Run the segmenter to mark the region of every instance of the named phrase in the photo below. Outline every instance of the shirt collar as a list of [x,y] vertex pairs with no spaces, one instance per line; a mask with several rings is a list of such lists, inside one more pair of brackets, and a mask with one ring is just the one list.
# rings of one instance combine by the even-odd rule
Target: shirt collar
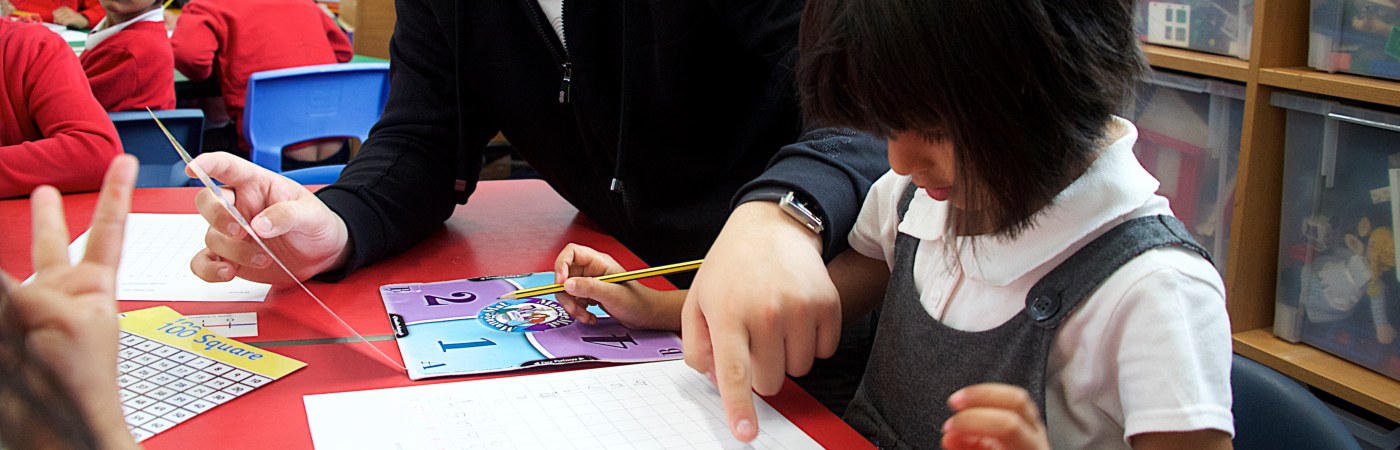
[[[1105,148],[1084,174],[1059,193],[1050,204],[1033,219],[1031,227],[1015,240],[1008,240],[992,237],[976,237],[960,243],[959,263],[966,277],[994,286],[1006,286],[1055,257],[1096,230],[1140,207],[1152,198],[1159,185],[1158,181],[1141,166],[1132,150],[1138,135],[1137,129],[1127,120],[1114,116],[1114,122],[1126,129],[1125,135]],[[947,202],[934,200],[922,191],[914,197],[904,218],[899,224],[898,231],[925,241],[942,240],[949,211]]]
[[133,23],[142,22],[164,22],[164,10],[161,8],[157,8],[127,21],[115,25],[109,28],[105,26],[107,22],[104,18],[99,24],[93,28],[87,39],[84,47],[84,51],[91,50],[111,36],[122,30]]

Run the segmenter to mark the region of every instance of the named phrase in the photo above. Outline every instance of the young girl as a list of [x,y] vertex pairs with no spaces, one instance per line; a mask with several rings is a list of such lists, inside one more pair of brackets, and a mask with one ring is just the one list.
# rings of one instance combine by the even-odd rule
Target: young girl
[[173,53],[165,29],[161,0],[101,0],[103,7],[107,12],[106,18],[95,27],[87,40],[80,62],[87,75],[94,95],[106,110],[110,112],[151,109],[158,110],[175,108]]
[[[878,330],[869,366],[845,419],[876,444],[893,447],[1012,448],[1228,448],[1233,430],[1229,376],[1231,346],[1222,280],[1155,191],[1159,184],[1137,162],[1131,150],[1137,135],[1134,125],[1113,115],[1128,99],[1143,62],[1133,35],[1131,2],[1120,0],[812,0],[803,16],[799,86],[808,120],[820,125],[848,126],[887,136],[892,171],[873,185],[850,237],[851,249],[828,264],[847,319],[880,307]],[[630,325],[677,328],[665,315],[679,310],[683,295],[576,278],[566,281],[570,313],[594,301]],[[754,374],[797,370],[812,359],[808,345],[778,342],[779,353],[759,353],[769,343],[752,343]],[[602,254],[571,246],[555,265],[560,277],[620,270]],[[753,436],[751,412],[729,409],[732,430],[742,440]],[[760,317],[778,317],[780,311],[753,311]],[[721,386],[732,372],[716,369]]]
[[98,189],[106,164],[122,152],[114,126],[106,113],[94,98],[77,60],[69,46],[56,34],[37,24],[19,23],[0,17],[0,87],[0,198],[26,195],[39,184],[50,184],[66,192]]

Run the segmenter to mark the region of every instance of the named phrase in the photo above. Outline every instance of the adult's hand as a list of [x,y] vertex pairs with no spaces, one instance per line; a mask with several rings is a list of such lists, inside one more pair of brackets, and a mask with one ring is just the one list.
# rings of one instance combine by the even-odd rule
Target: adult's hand
[[90,23],[87,17],[66,6],[62,6],[53,10],[54,23],[74,28],[89,28]]
[[731,432],[739,441],[753,441],[758,431],[751,390],[763,396],[778,393],[787,374],[802,376],[810,370],[814,357],[830,357],[838,346],[841,328],[840,298],[822,261],[819,237],[791,219],[774,202],[746,202],[734,210],[694,280],[685,303],[682,318],[685,360],[693,368],[712,377],[720,391]]
[[[343,265],[349,253],[347,228],[343,220],[302,185],[228,153],[217,152],[200,155],[193,161],[210,176],[224,183],[222,191],[233,200],[236,208],[249,222],[253,230],[288,267],[299,281]],[[197,209],[211,226],[205,237],[206,248],[195,255],[191,262],[192,273],[207,281],[217,282],[239,277],[252,281],[276,284],[288,284],[292,282],[230,214],[219,199],[206,189],[196,196]],[[193,177],[192,169],[186,168],[187,174]]]
[[30,353],[47,364],[79,407],[103,448],[139,448],[132,440],[124,420],[116,383],[117,340],[119,336],[114,295],[126,220],[138,165],[134,157],[123,155],[116,158],[109,166],[92,220],[86,253],[76,264],[70,261],[67,247],[69,237],[59,192],[51,186],[41,186],[32,193],[33,254],[34,280],[22,287],[5,277],[4,281]]

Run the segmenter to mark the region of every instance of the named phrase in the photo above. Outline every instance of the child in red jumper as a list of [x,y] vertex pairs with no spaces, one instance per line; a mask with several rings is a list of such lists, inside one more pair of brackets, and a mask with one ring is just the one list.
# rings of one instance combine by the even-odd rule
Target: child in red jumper
[[108,163],[122,151],[115,129],[106,113],[92,95],[80,66],[70,47],[59,36],[40,25],[19,23],[0,17],[0,76],[0,198],[26,195],[41,184],[50,184],[66,192],[98,189]]
[[101,0],[103,7],[107,12],[106,19],[99,23],[88,37],[80,62],[89,79],[93,94],[108,112],[151,109],[173,109],[175,105],[173,78],[174,64],[173,54],[165,30],[161,0]]
[[[192,0],[182,10],[170,42],[174,51],[176,68],[194,82],[209,78],[217,66],[221,91],[228,115],[241,133],[241,121],[248,80],[254,72],[302,66],[347,62],[354,55],[349,40],[330,17],[309,0]],[[247,152],[248,144],[240,137],[240,148]],[[218,116],[206,111],[206,117]]]
[[42,21],[54,23],[78,29],[88,28],[103,20],[105,12],[97,0],[11,0],[15,11],[33,14],[39,16]]

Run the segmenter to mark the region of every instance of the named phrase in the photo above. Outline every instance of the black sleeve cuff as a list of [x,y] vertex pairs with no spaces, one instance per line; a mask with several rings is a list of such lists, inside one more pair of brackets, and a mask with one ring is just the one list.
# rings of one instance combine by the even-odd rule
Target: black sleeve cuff
[[847,237],[854,224],[871,184],[889,170],[885,142],[863,133],[836,129],[819,129],[804,134],[799,142],[786,146],[777,153],[764,174],[742,187],[735,196],[733,207],[749,201],[771,200],[774,193],[781,195],[792,190],[826,225],[822,235],[824,259],[828,261],[848,248]]
[[342,267],[316,275],[312,279],[318,281],[339,281],[354,271],[371,263],[379,258],[387,238],[385,231],[377,218],[381,216],[367,203],[352,191],[345,188],[331,185],[315,193],[324,203],[346,223],[350,253]]

